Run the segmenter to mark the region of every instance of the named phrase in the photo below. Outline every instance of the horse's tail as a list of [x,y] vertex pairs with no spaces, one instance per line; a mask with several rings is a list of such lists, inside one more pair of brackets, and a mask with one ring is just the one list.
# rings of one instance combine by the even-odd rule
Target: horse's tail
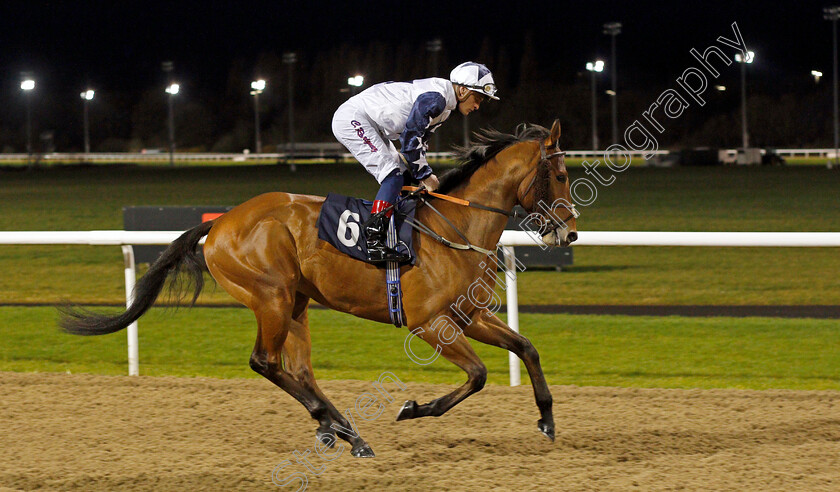
[[206,265],[197,250],[201,238],[207,235],[212,227],[213,220],[201,224],[187,231],[173,242],[150,267],[148,271],[136,284],[134,290],[134,300],[125,312],[114,317],[85,311],[71,306],[62,309],[62,317],[59,323],[62,329],[69,333],[79,335],[102,335],[120,331],[139,318],[149,309],[160,294],[169,278],[170,280],[169,290],[180,299],[190,282],[176,282],[179,273],[183,272],[188,274],[194,286],[194,291],[191,305],[195,303],[203,287],[204,282],[203,275]]

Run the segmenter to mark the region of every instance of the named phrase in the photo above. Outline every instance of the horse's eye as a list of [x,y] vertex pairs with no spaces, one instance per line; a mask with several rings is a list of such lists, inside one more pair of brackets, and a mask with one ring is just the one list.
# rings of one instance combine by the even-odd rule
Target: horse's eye
[[565,183],[567,179],[568,178],[564,175],[557,175],[556,178],[560,183]]

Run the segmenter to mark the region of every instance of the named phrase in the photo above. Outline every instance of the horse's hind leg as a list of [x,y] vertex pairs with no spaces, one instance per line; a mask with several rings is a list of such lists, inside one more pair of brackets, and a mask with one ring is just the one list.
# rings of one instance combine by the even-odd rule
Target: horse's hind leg
[[[308,323],[308,308],[309,298],[298,292],[295,299],[295,304],[290,325],[289,333],[283,346],[284,366],[285,370],[308,390],[312,392],[329,406],[332,406],[317,384],[311,362],[311,340]],[[333,421],[329,411],[318,419],[319,426],[316,432],[316,438],[325,443],[329,447],[333,447],[337,439],[335,431],[332,427]]]
[[418,337],[424,340],[435,349],[440,349],[440,354],[466,372],[468,376],[468,381],[454,391],[442,397],[425,404],[419,405],[413,400],[406,402],[398,413],[397,420],[402,420],[428,416],[440,416],[472,394],[481,390],[486,382],[487,370],[462,333],[439,333],[431,330],[430,323],[411,331]]
[[[250,364],[253,370],[262,375],[296,399],[308,410],[313,418],[319,422],[320,427],[330,428],[332,420],[349,430],[353,429],[351,425],[326,398],[319,394],[297,379],[284,367],[282,355],[285,343],[289,343],[292,350],[298,351],[303,344],[309,347],[308,332],[305,340],[298,340],[301,323],[296,321],[295,329],[292,333],[292,317],[293,303],[291,299],[282,299],[278,297],[273,300],[261,303],[255,311],[258,323],[258,336],[250,360]],[[357,434],[340,432],[341,437],[352,445],[351,454],[356,457],[374,457],[373,452],[364,440]],[[288,356],[287,365],[299,367],[298,357]]]
[[464,332],[467,336],[480,342],[502,348],[513,353],[525,363],[532,383],[536,402],[541,414],[541,418],[538,422],[538,428],[547,437],[553,441],[555,437],[555,427],[552,410],[553,400],[542,370],[538,353],[529,340],[513,330],[488,310],[479,310],[473,315],[470,324],[464,327]]

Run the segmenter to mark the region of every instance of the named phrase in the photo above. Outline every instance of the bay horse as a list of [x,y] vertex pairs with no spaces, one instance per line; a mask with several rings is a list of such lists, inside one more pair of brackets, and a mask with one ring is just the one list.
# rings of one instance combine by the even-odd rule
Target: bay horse
[[[250,367],[299,401],[319,424],[315,436],[330,447],[336,442],[336,430],[352,447],[353,457],[373,457],[373,451],[357,433],[343,431],[354,428],[318,388],[311,363],[311,343],[307,312],[310,298],[331,309],[383,323],[390,323],[383,269],[348,257],[318,237],[316,223],[324,197],[273,192],[254,197],[212,221],[191,228],[171,244],[136,285],[134,303],[122,314],[111,316],[66,309],[60,325],[67,332],[86,336],[117,332],[141,316],[152,305],[167,283],[186,270],[194,282],[193,304],[202,288],[204,267],[232,297],[255,312],[259,332],[250,359]],[[538,353],[528,339],[512,330],[488,309],[460,304],[468,320],[452,315],[459,328],[450,344],[441,342],[431,323],[440,315],[450,312],[450,304],[468,291],[470,284],[480,277],[493,287],[496,273],[485,266],[486,255],[473,250],[459,251],[423,235],[415,234],[416,265],[401,267],[406,326],[467,374],[467,382],[447,395],[422,405],[410,400],[401,409],[396,420],[441,415],[485,385],[487,370],[465,337],[511,351],[526,364],[540,414],[538,430],[554,441],[552,398],[541,368]],[[546,204],[564,203],[573,212],[563,152],[559,150],[560,124],[556,120],[551,128],[520,125],[513,135],[486,129],[477,135],[477,141],[459,152],[464,164],[443,177],[438,191],[483,207],[479,209],[441,200],[437,206],[450,223],[421,204],[414,218],[443,236],[452,233],[451,226],[457,227],[472,244],[494,252],[514,205],[519,204],[533,217],[545,217]],[[564,246],[577,239],[575,213],[562,220],[547,220],[551,226],[542,237],[547,244]],[[204,262],[196,250],[205,235]],[[185,290],[170,283],[170,289]]]

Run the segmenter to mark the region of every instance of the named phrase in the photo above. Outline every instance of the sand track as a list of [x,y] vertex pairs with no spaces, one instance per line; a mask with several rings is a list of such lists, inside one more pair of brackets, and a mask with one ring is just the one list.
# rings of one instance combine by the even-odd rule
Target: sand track
[[[308,490],[760,490],[840,490],[840,392],[638,389],[553,387],[558,441],[550,444],[535,428],[538,415],[530,388],[488,387],[440,418],[395,422],[396,411],[406,398],[425,402],[450,390],[449,386],[407,383],[407,390],[385,385],[394,397],[377,420],[365,421],[352,409],[359,431],[378,455],[374,460],[352,459],[347,449],[333,461],[324,461],[313,450],[315,424],[299,404],[266,381],[43,374],[0,373],[0,490],[279,490],[270,477],[279,463],[290,459],[290,465],[274,472],[279,482],[301,472],[308,476]],[[340,410],[354,408],[354,400],[365,392],[375,392],[370,381],[325,381],[321,386]],[[294,452],[307,453],[314,472],[295,462]],[[301,482],[293,479],[283,490],[296,490]]]

